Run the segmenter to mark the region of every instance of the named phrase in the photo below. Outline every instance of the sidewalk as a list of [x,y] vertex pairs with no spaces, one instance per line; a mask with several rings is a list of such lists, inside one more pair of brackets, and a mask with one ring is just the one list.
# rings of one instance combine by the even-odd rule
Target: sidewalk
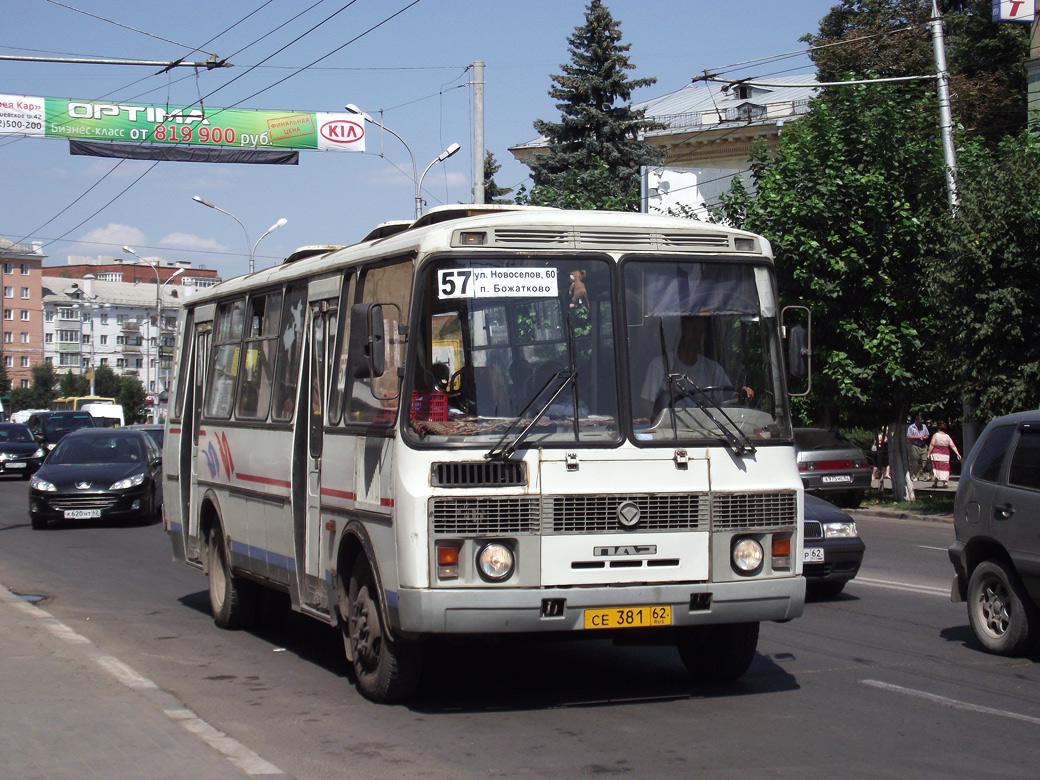
[[[953,514],[942,514],[931,512],[922,512],[891,507],[874,507],[869,504],[865,504],[851,511],[855,513],[862,513],[880,517],[900,519],[912,519],[930,522],[940,522],[953,523]],[[917,481],[913,482],[915,493],[919,497],[928,495],[947,494],[955,494],[958,486],[959,476],[951,475],[950,480],[946,487],[933,489],[931,480]],[[877,480],[872,481],[871,487],[875,490],[881,489],[891,495],[891,480],[886,478],[881,483],[880,488]]]
[[56,778],[140,780],[241,780],[252,777],[283,780],[289,776],[200,719],[181,702],[47,613],[0,586],[0,777],[9,780],[30,780]]

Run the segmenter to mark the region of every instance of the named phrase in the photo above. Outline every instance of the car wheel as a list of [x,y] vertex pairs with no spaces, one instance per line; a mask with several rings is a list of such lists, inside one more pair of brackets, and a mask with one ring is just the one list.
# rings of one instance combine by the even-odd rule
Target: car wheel
[[968,584],[967,603],[969,622],[976,637],[988,652],[1004,656],[1018,656],[1028,653],[1037,643],[1040,638],[1040,615],[1014,570],[1010,565],[998,560],[988,560],[979,564],[972,573]]
[[346,611],[341,622],[346,655],[353,665],[358,687],[365,697],[379,703],[397,702],[408,698],[418,685],[422,661],[421,647],[418,643],[391,639],[384,624],[374,577],[368,564],[362,560],[353,567],[346,594],[341,594],[341,612]]
[[255,599],[255,585],[233,576],[219,527],[211,533],[208,548],[208,571],[211,611],[217,627],[228,629],[238,629],[246,627],[252,619],[252,606]]
[[759,622],[749,623],[708,625],[683,628],[676,646],[680,656],[692,678],[700,682],[727,682],[741,677],[751,665],[756,651],[759,632]]
[[39,515],[30,515],[32,530],[44,530],[48,527],[48,522],[46,518]]
[[854,509],[859,507],[864,499],[865,491],[861,490],[852,490],[843,494],[842,506],[845,508],[850,508]]

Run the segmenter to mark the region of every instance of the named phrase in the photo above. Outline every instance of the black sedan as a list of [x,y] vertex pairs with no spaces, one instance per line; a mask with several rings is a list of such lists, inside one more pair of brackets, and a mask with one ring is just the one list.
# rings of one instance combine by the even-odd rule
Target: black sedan
[[27,425],[14,423],[2,423],[0,427],[0,474],[18,474],[24,479],[28,479],[40,466],[46,453],[35,438]]
[[849,514],[824,500],[807,493],[804,497],[805,507],[804,529],[803,574],[807,581],[807,591],[812,595],[830,597],[840,594],[847,582],[855,577],[860,567],[866,546],[858,535],[855,522]]
[[153,440],[146,433],[123,429],[93,429],[85,428],[66,435],[49,454],[30,482],[29,511],[33,529],[45,529],[50,521],[59,520],[67,521],[120,519],[148,522],[156,516],[162,504],[162,457]]

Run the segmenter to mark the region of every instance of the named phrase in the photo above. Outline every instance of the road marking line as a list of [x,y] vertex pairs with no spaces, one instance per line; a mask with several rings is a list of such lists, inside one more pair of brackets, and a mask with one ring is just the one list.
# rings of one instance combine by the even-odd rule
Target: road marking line
[[911,696],[955,709],[1009,718],[1040,726],[1040,718],[968,703],[929,693],[874,680],[860,680],[861,683],[879,689]]
[[923,545],[918,545],[918,549],[932,550],[935,551],[948,552],[948,547],[939,547]]
[[862,577],[858,577],[850,581],[850,584],[861,584],[869,586],[904,591],[918,592],[949,597],[950,592],[949,588],[944,588],[883,580]]
[[[80,634],[41,608],[25,602],[0,585],[0,602],[13,607],[19,611],[43,621],[42,627],[56,637],[72,645],[87,645],[85,652],[104,670],[126,687],[148,698],[146,691],[161,691],[153,681],[140,675],[128,665],[116,658],[103,652],[86,637]],[[166,717],[200,738],[248,776],[289,778],[290,776],[233,738],[215,728],[186,707],[181,706],[176,708],[159,707]]]

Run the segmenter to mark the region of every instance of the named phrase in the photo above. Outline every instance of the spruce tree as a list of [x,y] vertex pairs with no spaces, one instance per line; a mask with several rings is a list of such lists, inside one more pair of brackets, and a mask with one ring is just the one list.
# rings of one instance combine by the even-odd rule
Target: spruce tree
[[[568,38],[571,63],[561,65],[563,75],[550,75],[555,85],[549,92],[562,113],[560,122],[535,120],[534,129],[548,139],[548,154],[535,156],[530,165],[534,182],[530,202],[542,205],[564,205],[569,207],[638,209],[640,166],[658,164],[662,152],[640,138],[645,131],[659,126],[645,119],[644,110],[633,110],[630,97],[635,89],[657,83],[655,78],[628,79],[626,71],[635,69],[627,54],[631,44],[623,44],[620,26],[600,0],[592,0],[586,8],[585,23]],[[591,189],[597,194],[590,199],[590,177],[594,178]]]
[[492,152],[486,150],[483,166],[484,190],[484,204],[508,204],[514,202],[506,196],[513,192],[512,188],[504,188],[497,185],[494,178],[502,166],[496,161]]

